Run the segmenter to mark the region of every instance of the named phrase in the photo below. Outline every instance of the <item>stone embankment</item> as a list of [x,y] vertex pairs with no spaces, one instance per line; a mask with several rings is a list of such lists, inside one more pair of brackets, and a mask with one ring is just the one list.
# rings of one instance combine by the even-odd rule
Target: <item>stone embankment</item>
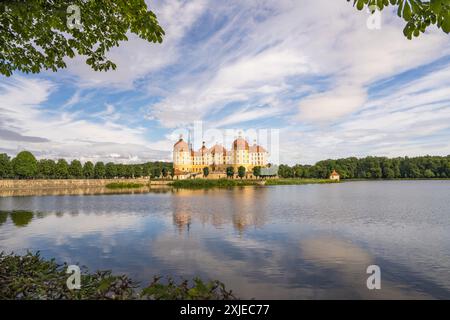
[[0,190],[8,190],[31,189],[49,189],[60,188],[64,189],[77,188],[89,188],[104,187],[110,183],[135,183],[139,184],[148,185],[150,181],[148,178],[137,178],[135,179],[44,179],[22,180],[11,180],[13,179],[0,180]]

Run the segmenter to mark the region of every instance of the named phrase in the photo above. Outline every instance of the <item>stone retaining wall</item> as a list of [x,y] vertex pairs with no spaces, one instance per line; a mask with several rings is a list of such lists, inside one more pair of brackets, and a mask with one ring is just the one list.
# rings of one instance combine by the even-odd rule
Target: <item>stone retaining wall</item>
[[110,183],[137,183],[146,185],[150,182],[148,178],[141,178],[137,179],[46,179],[24,180],[12,180],[8,179],[4,180],[0,180],[0,189],[4,190],[25,189],[41,189],[64,188],[75,188],[98,187],[103,187]]

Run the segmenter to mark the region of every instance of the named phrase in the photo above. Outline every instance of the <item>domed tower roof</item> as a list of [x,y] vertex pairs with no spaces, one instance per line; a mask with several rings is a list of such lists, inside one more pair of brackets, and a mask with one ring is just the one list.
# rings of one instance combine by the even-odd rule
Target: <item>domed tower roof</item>
[[217,144],[213,146],[209,151],[213,154],[222,154],[226,155],[227,152],[226,151],[225,147],[224,147],[221,145]]
[[174,151],[181,152],[187,152],[189,151],[189,147],[187,143],[180,137],[180,139],[174,145]]
[[239,137],[233,142],[232,146],[233,150],[249,150],[249,145],[247,141],[241,137]]
[[259,153],[265,153],[267,152],[264,148],[260,146],[255,143],[254,145],[250,147],[250,152]]

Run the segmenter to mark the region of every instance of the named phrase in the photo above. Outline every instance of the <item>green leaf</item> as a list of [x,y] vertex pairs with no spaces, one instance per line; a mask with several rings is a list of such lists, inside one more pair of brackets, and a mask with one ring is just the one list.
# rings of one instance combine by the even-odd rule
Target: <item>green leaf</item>
[[430,3],[430,8],[432,12],[436,14],[440,14],[442,8],[441,4],[441,0],[431,0]]
[[411,8],[408,2],[405,2],[403,13],[403,17],[406,21],[410,21],[412,16]]

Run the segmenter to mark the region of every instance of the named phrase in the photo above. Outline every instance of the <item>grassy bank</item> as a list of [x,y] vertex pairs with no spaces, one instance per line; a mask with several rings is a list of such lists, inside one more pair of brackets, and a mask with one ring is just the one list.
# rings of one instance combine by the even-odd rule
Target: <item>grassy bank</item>
[[122,189],[139,188],[144,187],[144,184],[136,183],[128,183],[122,182],[120,183],[110,183],[106,185],[106,188],[111,189]]
[[295,185],[314,184],[322,184],[337,183],[339,182],[327,179],[304,179],[289,178],[285,179],[271,179],[266,181],[266,185]]
[[214,180],[202,179],[193,179],[191,180],[181,180],[175,181],[169,184],[170,185],[176,188],[188,188],[192,189],[213,188],[227,188],[231,187],[244,186],[257,185],[257,182],[254,180],[243,180],[221,179]]
[[240,186],[252,186],[261,185],[261,183],[265,183],[265,185],[294,185],[313,184],[334,183],[336,182],[326,179],[280,179],[258,180],[244,180],[220,179],[216,180],[200,179],[195,179],[191,180],[181,180],[170,183],[170,185],[176,188],[188,188],[192,189],[213,188],[226,188]]
[[135,282],[126,275],[113,275],[111,271],[97,271],[93,273],[88,272],[87,268],[81,268],[81,288],[77,290],[68,290],[67,281],[71,274],[66,274],[67,264],[58,264],[53,260],[45,260],[38,254],[28,253],[22,256],[11,254],[7,255],[2,252],[0,256],[0,300],[15,300],[19,299],[46,300],[82,300],[86,299],[93,300],[132,300],[136,299],[153,300],[173,300],[177,299],[188,300],[231,300],[235,298],[231,291],[227,291],[222,283],[218,281],[204,282],[197,278],[192,281],[184,281],[177,283],[170,279],[163,283],[160,277],[155,277],[148,287],[139,290],[139,283]]

